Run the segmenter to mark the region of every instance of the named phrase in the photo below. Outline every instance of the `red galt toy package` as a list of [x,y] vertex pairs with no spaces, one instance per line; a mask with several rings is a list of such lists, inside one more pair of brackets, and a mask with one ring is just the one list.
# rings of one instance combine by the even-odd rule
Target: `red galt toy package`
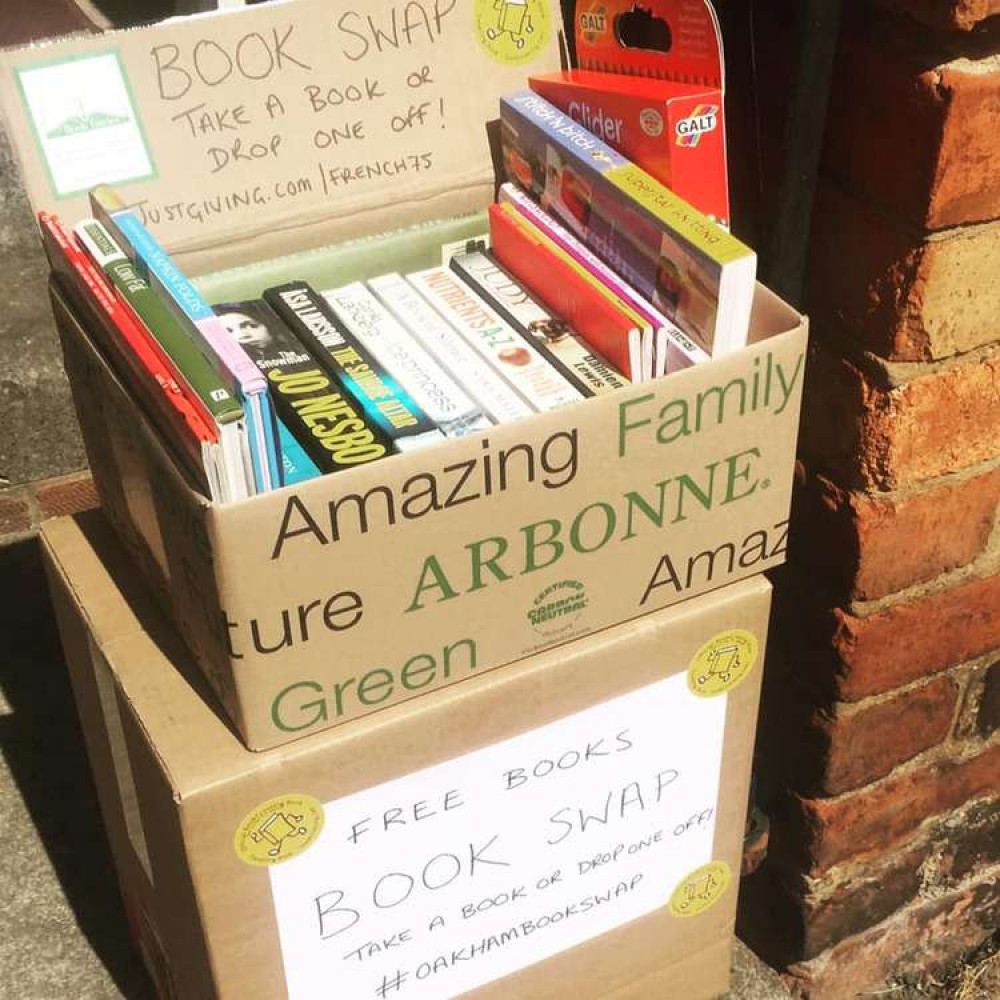
[[718,20],[709,0],[578,0],[575,18],[578,69],[529,77],[530,87],[721,225],[729,226],[729,202],[724,111],[724,60]]

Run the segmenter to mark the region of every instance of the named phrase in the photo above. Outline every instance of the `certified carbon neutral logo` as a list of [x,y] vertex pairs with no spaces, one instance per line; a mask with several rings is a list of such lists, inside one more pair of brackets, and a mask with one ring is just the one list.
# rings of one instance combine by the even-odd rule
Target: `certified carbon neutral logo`
[[528,620],[537,633],[551,637],[572,630],[589,603],[583,582],[567,579],[553,584],[544,589],[534,600],[527,613]]

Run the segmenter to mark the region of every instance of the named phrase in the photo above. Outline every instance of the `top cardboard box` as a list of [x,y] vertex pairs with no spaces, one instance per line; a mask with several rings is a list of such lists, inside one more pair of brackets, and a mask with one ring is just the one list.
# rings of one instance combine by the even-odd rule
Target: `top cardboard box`
[[[806,320],[760,285],[757,289],[748,348],[720,360],[463,439],[231,505],[211,504],[183,479],[164,442],[144,419],[90,341],[92,322],[54,283],[52,297],[91,467],[108,515],[157,589],[249,748],[266,749],[773,567],[783,562],[806,349]],[[362,279],[387,270],[386,247],[398,255],[400,269],[433,264],[441,232],[474,232],[496,183],[485,125],[497,115],[497,96],[558,65],[558,8],[540,0],[495,6],[492,0],[364,4],[363,13],[325,0],[300,0],[2,54],[0,95],[35,204],[73,221],[87,210],[81,190],[102,179],[116,184],[210,295],[255,294],[264,285],[300,275],[319,282],[329,258],[339,281]],[[79,94],[78,106],[46,118],[42,112],[57,87]],[[89,90],[72,74],[86,64],[104,82]],[[331,244],[302,257],[268,262],[274,254]],[[403,234],[379,240],[377,234],[401,225]],[[234,155],[238,137],[254,160]],[[37,81],[46,66],[63,75]],[[101,134],[116,152],[104,156]]]

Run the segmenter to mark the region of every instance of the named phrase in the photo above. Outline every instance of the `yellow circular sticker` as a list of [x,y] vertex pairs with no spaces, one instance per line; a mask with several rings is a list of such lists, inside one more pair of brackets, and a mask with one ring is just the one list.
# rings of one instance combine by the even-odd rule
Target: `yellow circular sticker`
[[731,870],[726,862],[712,862],[701,867],[684,878],[672,893],[669,903],[669,910],[674,916],[684,918],[697,916],[711,908],[725,893],[731,880]]
[[476,31],[482,45],[493,58],[506,65],[515,66],[529,62],[547,45],[551,29],[548,0],[476,0],[474,11]]
[[719,634],[703,645],[694,656],[688,669],[688,687],[696,695],[702,697],[714,697],[732,689],[748,676],[758,658],[759,642],[753,633],[742,629],[734,629]]
[[322,804],[317,799],[307,795],[285,795],[268,800],[251,811],[238,826],[234,839],[236,855],[248,865],[267,866],[279,864],[302,853],[316,840],[323,828],[325,816]]

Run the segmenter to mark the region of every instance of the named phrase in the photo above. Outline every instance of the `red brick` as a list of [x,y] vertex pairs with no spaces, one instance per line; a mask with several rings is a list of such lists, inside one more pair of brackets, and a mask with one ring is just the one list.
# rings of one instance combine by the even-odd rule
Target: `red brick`
[[870,494],[843,490],[824,476],[809,477],[795,495],[789,561],[822,574],[837,603],[877,600],[900,590],[933,580],[940,575],[969,564],[982,555],[990,539],[1000,499],[1000,465],[980,475],[904,495],[894,493]]
[[[784,979],[795,995],[810,1000],[843,1000],[877,992],[891,980],[915,974],[938,973],[983,942],[995,931],[1000,915],[1000,881],[994,868],[978,882],[939,897],[921,900],[867,931],[846,940],[814,959],[790,966]],[[889,990],[886,995],[891,996],[896,990]]]
[[32,530],[32,514],[26,493],[22,490],[4,491],[0,496],[0,541],[2,536],[19,534]]
[[892,491],[1000,458],[1000,356],[951,365],[893,387],[863,372],[853,361],[814,340],[811,347],[799,447],[807,465],[849,489]]
[[86,473],[57,480],[44,481],[35,485],[36,499],[43,518],[70,515],[97,507],[100,503],[90,474]]
[[966,662],[1000,647],[1000,577],[969,580],[961,585],[890,606],[863,618],[854,616],[842,609],[834,609],[831,614],[834,625],[832,647],[838,659],[836,689],[838,698],[851,702],[887,692],[954,665]]
[[985,19],[1000,13],[1000,0],[877,0],[884,6],[908,14],[932,27],[945,30],[950,29],[969,30]]
[[921,31],[909,32],[903,19],[878,17],[859,4],[845,18],[832,86],[824,153],[825,168],[851,191],[888,208],[894,215],[929,230],[1000,217],[1000,136],[995,125],[1000,111],[1000,65],[991,52],[979,59],[975,40],[964,46],[935,37],[932,48]]
[[823,183],[818,190],[812,225],[808,304],[809,313],[819,322],[838,322],[868,350],[889,360],[926,361],[943,359],[990,344],[1000,337],[995,318],[1000,310],[1000,284],[995,280],[1000,268],[1000,225],[995,223],[951,229],[931,236],[899,224],[884,214]]
[[743,939],[773,964],[783,966],[811,959],[843,940],[875,926],[920,896],[941,895],[956,890],[961,883],[1000,863],[1000,799],[979,801],[961,812],[944,817],[928,833],[898,852],[891,852],[870,866],[858,867],[835,885],[826,880],[810,884],[782,870],[782,857],[774,850],[759,872],[741,883],[738,931]]
[[792,796],[787,814],[783,820],[784,837],[775,829],[772,833],[770,851],[786,851],[804,860],[812,874],[818,874],[839,863],[883,853],[910,837],[925,820],[954,809],[969,801],[995,793],[1000,765],[1000,744],[994,744],[980,754],[961,761],[946,760],[889,777],[876,784],[834,799],[820,799]]
[[1000,661],[991,665],[986,674],[982,691],[977,721],[979,732],[984,737],[988,737],[1000,729]]
[[837,795],[862,786],[887,775],[893,768],[941,742],[948,736],[955,713],[959,692],[958,686],[950,677],[941,677],[898,696],[857,711],[846,711],[842,703],[832,714],[819,716],[815,723],[821,733],[827,753],[811,765],[818,771],[814,781],[816,792],[823,795]]

